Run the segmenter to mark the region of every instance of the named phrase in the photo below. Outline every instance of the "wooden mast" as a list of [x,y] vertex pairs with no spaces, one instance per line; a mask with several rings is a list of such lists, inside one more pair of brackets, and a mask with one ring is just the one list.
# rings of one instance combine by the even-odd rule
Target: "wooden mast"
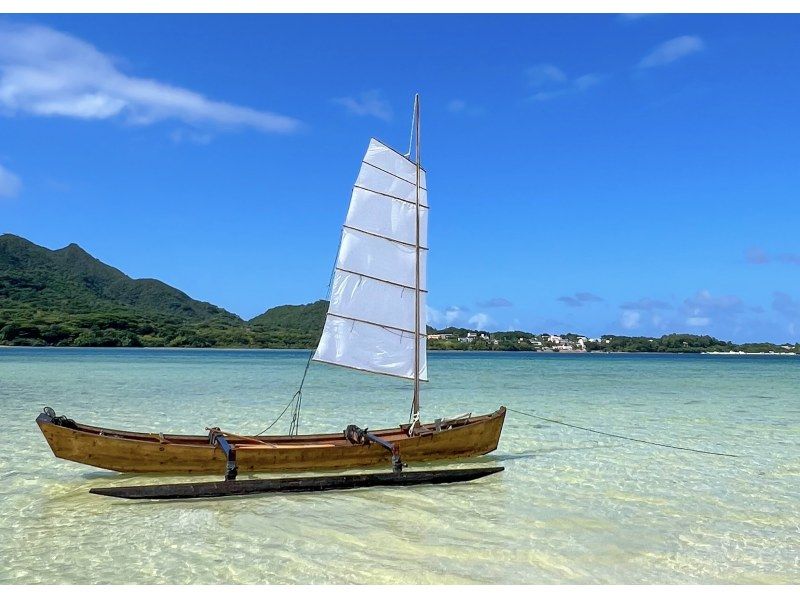
[[415,245],[416,249],[415,278],[415,326],[414,349],[414,385],[411,417],[413,426],[415,418],[418,418],[420,409],[419,392],[420,388],[420,312],[420,103],[419,94],[415,94],[414,109],[415,136],[416,140],[415,151],[416,175],[416,228]]

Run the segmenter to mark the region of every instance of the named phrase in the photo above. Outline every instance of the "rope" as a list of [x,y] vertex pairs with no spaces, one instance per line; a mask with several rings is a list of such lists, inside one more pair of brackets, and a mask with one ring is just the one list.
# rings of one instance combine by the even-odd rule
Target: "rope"
[[[309,355],[298,389],[289,402],[277,418],[266,428],[257,435],[261,435],[273,427],[283,416],[294,402],[295,406],[292,412],[292,418],[289,429],[289,436],[296,436],[299,430],[300,414],[302,399],[302,389],[313,357],[314,351],[312,350]],[[329,301],[333,279],[335,275],[336,264],[339,251],[337,250],[326,291],[326,295]],[[340,241],[339,248],[340,250],[343,237],[343,232]],[[322,333],[320,333],[320,337],[317,341],[318,345]]]
[[536,419],[568,427],[611,437],[667,448],[686,451],[703,454],[737,458],[741,457],[741,455],[710,451],[684,447],[635,438],[625,436],[567,423],[563,421],[543,417],[506,407],[508,411]]
[[302,401],[302,390],[310,365],[314,352],[311,351],[308,358],[300,384],[298,389],[289,402],[278,416],[272,423],[255,436],[262,435],[273,427],[284,415],[292,404],[296,402],[292,415],[292,420],[290,424],[289,436],[295,436],[299,430],[300,408]]
[[309,356],[298,389],[293,397],[293,401],[296,401],[292,416],[289,432],[289,436],[295,436],[299,431],[300,415],[302,400],[302,391],[314,353],[313,349],[309,354]]
[[289,402],[278,417],[268,426],[263,430],[255,435],[258,436],[262,435],[269,430],[281,419],[288,409],[296,399],[297,393],[296,393]]

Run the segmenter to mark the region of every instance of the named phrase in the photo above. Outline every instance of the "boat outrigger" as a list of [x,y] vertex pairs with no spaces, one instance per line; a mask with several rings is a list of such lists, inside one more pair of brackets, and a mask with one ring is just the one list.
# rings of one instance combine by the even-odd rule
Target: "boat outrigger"
[[[404,463],[472,457],[489,453],[498,446],[506,411],[503,407],[488,415],[467,414],[423,424],[420,419],[420,382],[428,380],[425,317],[428,207],[426,173],[421,166],[419,96],[415,97],[412,131],[416,155],[402,154],[375,139],[371,139],[354,186],[331,284],[329,308],[320,341],[311,359],[360,371],[407,379],[413,382],[410,423],[371,432],[352,425],[339,434],[298,435],[302,385],[295,396],[293,417],[288,436],[240,435],[213,428],[201,436],[130,432],[80,424],[47,408],[36,420],[55,456],[117,472],[187,474],[223,474],[231,483],[239,472],[253,473],[363,467],[392,463],[393,474],[382,474],[381,482],[363,485],[434,483],[437,476],[412,476],[401,471]],[[444,475],[453,472],[440,472],[439,481],[458,481],[469,476]],[[257,492],[257,485],[245,484],[244,488]],[[204,490],[213,494],[219,488],[209,487]]]

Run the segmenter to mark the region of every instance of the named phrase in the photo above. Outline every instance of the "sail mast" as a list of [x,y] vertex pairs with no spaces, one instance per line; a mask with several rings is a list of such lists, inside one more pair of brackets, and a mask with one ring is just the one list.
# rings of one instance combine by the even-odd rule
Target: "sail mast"
[[420,290],[420,103],[419,94],[415,94],[414,113],[416,145],[415,149],[416,175],[416,195],[415,216],[416,224],[415,247],[416,251],[415,262],[415,325],[414,348],[414,385],[411,415],[412,421],[419,416],[420,406],[419,394],[420,386]]

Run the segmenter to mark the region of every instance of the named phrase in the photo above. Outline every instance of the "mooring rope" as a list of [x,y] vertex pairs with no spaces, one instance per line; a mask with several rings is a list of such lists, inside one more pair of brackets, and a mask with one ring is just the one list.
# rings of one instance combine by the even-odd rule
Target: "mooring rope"
[[507,410],[514,413],[536,419],[560,425],[593,433],[625,440],[667,448],[711,455],[738,458],[742,456],[740,455],[710,451],[685,447],[630,437],[572,424],[558,420],[544,417],[507,407]]

